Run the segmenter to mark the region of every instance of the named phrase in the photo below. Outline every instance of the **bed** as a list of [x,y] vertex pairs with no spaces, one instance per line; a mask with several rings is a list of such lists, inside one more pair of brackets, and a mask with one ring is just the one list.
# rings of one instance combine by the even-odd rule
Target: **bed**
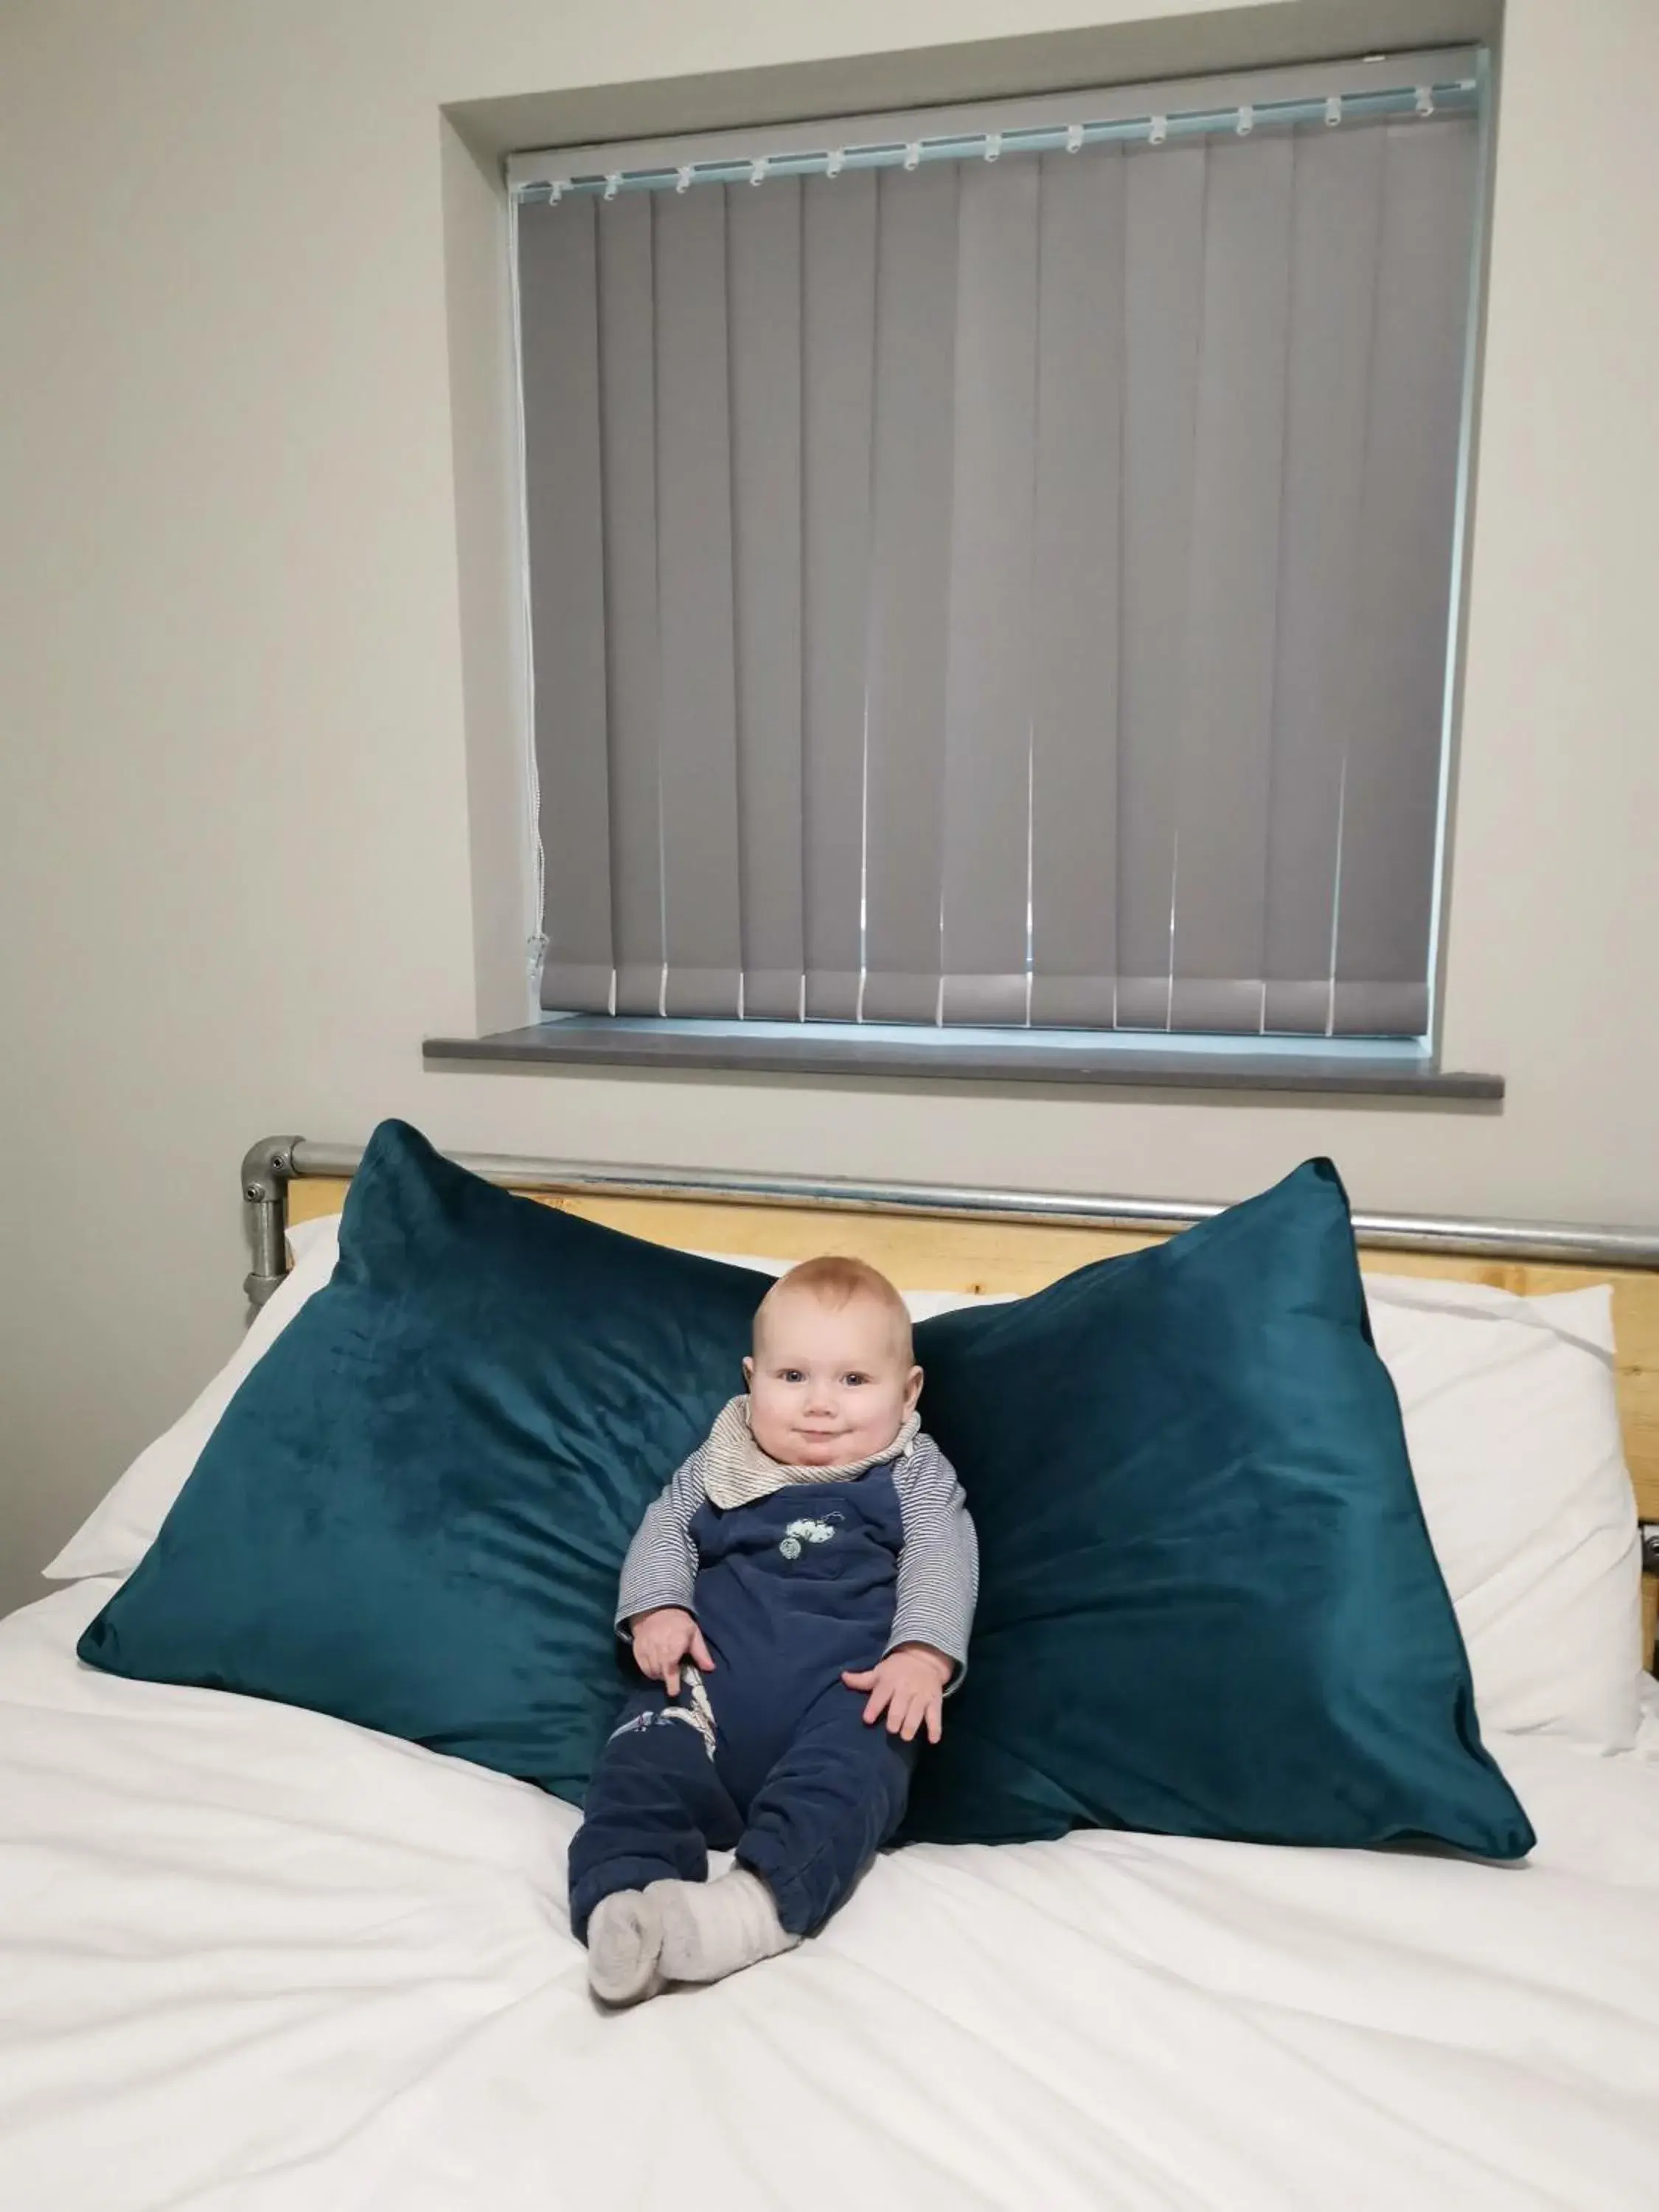
[[[528,1786],[310,1711],[97,1674],[75,1661],[75,1639],[114,1587],[100,1576],[68,1584],[0,1625],[0,2204],[6,2212],[298,2212],[545,2208],[1607,2208],[1646,2205],[1659,2167],[1659,1690],[1649,1682],[1634,1746],[1613,1756],[1540,1735],[1491,1738],[1540,1837],[1522,1869],[1414,1851],[1332,1852],[1096,1832],[1010,1848],[918,1846],[883,1859],[844,1912],[805,1950],[718,1987],[613,2018],[595,2012],[564,1917],[562,1857],[575,1814]],[[665,1244],[785,1259],[831,1247],[862,1253],[910,1289],[1023,1292],[1091,1258],[1174,1231],[1205,1210],[981,1192],[869,1189],[471,1160],[490,1179]],[[1626,1454],[1644,1517],[1659,1517],[1659,1252],[1594,1231],[1375,1219],[1359,1224],[1368,1267],[1494,1281],[1530,1294],[1614,1282]],[[351,1150],[283,1141],[256,1148],[245,1171],[258,1297],[280,1278],[284,1229],[338,1212]]]

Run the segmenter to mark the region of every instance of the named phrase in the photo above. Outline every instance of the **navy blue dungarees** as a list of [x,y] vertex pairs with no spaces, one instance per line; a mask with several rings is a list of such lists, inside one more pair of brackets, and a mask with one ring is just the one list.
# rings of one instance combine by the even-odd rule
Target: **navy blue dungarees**
[[770,1887],[783,1928],[796,1935],[812,1932],[837,1908],[896,1826],[904,1809],[913,1752],[884,1726],[863,1723],[864,1698],[842,1683],[842,1670],[867,1670],[881,1659],[892,1630],[903,1516],[889,1462],[848,1480],[787,1486],[755,1502],[723,1510],[705,1500],[690,1525],[698,1554],[695,1612],[716,1667],[710,1674],[684,1669],[678,1698],[654,1683],[635,1692],[602,1753],[586,1795],[583,1822],[568,1854],[572,1929],[584,1939],[588,1918],[605,1895],[666,1878],[705,1879],[708,1849],[730,1850]]

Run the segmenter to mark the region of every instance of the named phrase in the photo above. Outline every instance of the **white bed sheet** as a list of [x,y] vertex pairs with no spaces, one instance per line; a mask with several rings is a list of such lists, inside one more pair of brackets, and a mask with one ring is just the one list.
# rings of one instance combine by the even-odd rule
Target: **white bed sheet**
[[14,2212],[756,2212],[757,2208],[1133,2212],[1468,2212],[1650,2207],[1659,2165],[1659,1705],[1633,1754],[1607,1758],[1543,1738],[1495,1744],[1542,1837],[1531,1866],[1507,1871],[1405,1854],[1324,1854],[1102,1833],[1009,1850],[918,1848],[884,1860],[822,1939],[724,1985],[600,2017],[564,1919],[562,1856],[574,1814],[528,1788],[313,1715],[238,1698],[128,1683],[77,1668],[73,1638],[114,1584],[77,1584],[0,1624],[0,2207]]

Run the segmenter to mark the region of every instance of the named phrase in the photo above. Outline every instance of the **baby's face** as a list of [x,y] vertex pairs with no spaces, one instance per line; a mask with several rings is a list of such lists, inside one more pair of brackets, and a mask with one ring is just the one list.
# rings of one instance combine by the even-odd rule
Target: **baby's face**
[[764,1452],[788,1466],[830,1466],[878,1454],[891,1443],[920,1396],[921,1370],[910,1363],[904,1335],[888,1309],[877,1298],[858,1296],[836,1307],[805,1291],[774,1297],[758,1324],[754,1357],[744,1364],[749,1382],[750,1429]]

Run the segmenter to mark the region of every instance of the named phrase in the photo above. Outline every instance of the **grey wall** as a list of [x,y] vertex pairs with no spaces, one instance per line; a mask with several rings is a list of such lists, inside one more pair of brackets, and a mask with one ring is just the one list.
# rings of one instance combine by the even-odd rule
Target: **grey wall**
[[[343,1139],[398,1111],[453,1145],[624,1158],[1231,1196],[1327,1148],[1365,1205],[1659,1223],[1659,1032],[1651,1016],[1659,878],[1650,861],[1659,769],[1652,677],[1659,448],[1650,385],[1659,348],[1659,141],[1646,125],[1659,29],[1650,0],[1510,0],[1448,991],[1448,1054],[1510,1079],[1503,1114],[856,1088],[805,1082],[423,1074],[419,1040],[500,1014],[514,902],[489,872],[490,774],[469,769],[464,722],[510,711],[510,685],[464,695],[456,517],[487,508],[488,437],[452,447],[440,103],[1212,12],[1241,57],[1291,20],[1290,0],[1239,14],[1148,0],[693,0],[670,10],[645,0],[146,1],[13,0],[0,33],[0,171],[9,227],[0,521],[9,540],[12,631],[0,670],[1,1230],[0,1605],[29,1595],[35,1570],[125,1462],[226,1353],[239,1325],[236,1163],[251,1138],[275,1127]],[[1366,46],[1372,10],[1326,0],[1315,15]],[[460,363],[455,399],[488,425],[488,373]],[[137,1191],[144,1209],[112,1236],[116,1194]]]

